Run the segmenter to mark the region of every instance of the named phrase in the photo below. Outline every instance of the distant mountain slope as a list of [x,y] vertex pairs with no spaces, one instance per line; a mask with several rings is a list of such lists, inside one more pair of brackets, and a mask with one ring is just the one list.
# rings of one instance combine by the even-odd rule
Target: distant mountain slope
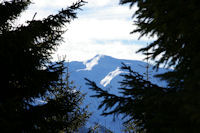
[[[100,115],[102,111],[103,110],[98,110],[98,106],[101,100],[96,98],[91,98],[90,96],[96,93],[88,89],[89,87],[85,85],[86,81],[85,82],[84,77],[96,82],[100,87],[104,87],[114,94],[118,94],[118,92],[117,88],[119,88],[120,87],[118,82],[122,80],[122,77],[118,76],[123,73],[125,73],[119,68],[122,66],[122,62],[132,67],[133,70],[140,73],[140,74],[144,74],[146,70],[145,68],[146,64],[145,62],[133,60],[125,60],[113,58],[109,56],[101,55],[96,55],[96,56],[89,60],[85,62],[80,62],[74,61],[69,63],[69,69],[71,81],[72,79],[79,90],[79,86],[80,87],[80,91],[87,94],[85,98],[84,105],[89,105],[89,111],[93,113],[91,117],[88,122],[87,127],[89,127],[97,123],[109,129],[115,133],[121,133],[123,120],[119,118],[114,121],[112,116],[109,116],[105,117]],[[163,73],[167,71],[166,69],[159,69],[156,73],[156,71],[152,69],[152,66],[150,66],[149,70],[151,74],[150,77],[150,81],[161,86],[166,86],[166,83],[158,79],[153,77],[153,75]]]

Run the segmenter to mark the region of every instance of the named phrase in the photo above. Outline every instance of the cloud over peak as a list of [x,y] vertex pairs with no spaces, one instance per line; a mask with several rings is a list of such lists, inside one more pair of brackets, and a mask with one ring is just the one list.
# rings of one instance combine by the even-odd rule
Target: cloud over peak
[[[133,24],[131,17],[135,10],[138,8],[135,5],[131,10],[127,5],[125,6],[119,5],[119,0],[87,0],[87,4],[81,8],[84,10],[78,11],[78,19],[72,21],[70,25],[67,25],[67,31],[63,36],[65,42],[60,45],[57,52],[53,56],[55,61],[57,56],[57,55],[62,56],[66,55],[67,59],[71,61],[75,60],[79,61],[83,61],[88,59],[98,54],[109,55],[117,58],[130,59],[136,59],[141,60],[142,55],[136,55],[135,53],[140,47],[146,46],[146,42],[154,40],[147,37],[141,39],[141,41],[138,41],[139,34],[137,33],[130,35],[130,32],[136,28]],[[35,12],[37,12],[36,19],[40,19],[46,17],[51,14],[55,14],[59,9],[68,7],[72,3],[77,1],[75,0],[33,0],[33,3],[30,7],[22,16],[21,22],[25,22],[26,19],[31,20]]]

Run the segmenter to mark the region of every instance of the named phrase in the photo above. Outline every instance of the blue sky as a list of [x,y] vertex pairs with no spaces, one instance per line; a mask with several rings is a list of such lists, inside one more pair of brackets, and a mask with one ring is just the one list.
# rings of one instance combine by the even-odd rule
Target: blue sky
[[[67,31],[64,35],[64,41],[58,48],[53,57],[54,60],[58,59],[58,56],[65,56],[66,60],[73,61],[84,61],[91,58],[97,54],[108,55],[117,58],[124,59],[128,59],[141,60],[145,57],[143,55],[134,53],[140,48],[146,46],[147,43],[152,41],[154,38],[144,37],[139,40],[138,41],[139,33],[130,34],[130,32],[136,28],[136,27],[133,23],[132,15],[137,8],[135,5],[131,10],[127,5],[119,5],[119,0],[87,0],[88,3],[81,8],[84,10],[78,11],[78,18],[70,23],[67,27]],[[33,3],[28,9],[21,17],[20,22],[22,23],[26,20],[31,20],[35,12],[37,12],[35,19],[40,19],[57,12],[59,9],[64,8],[70,5],[71,3],[77,1],[75,0],[33,0]]]

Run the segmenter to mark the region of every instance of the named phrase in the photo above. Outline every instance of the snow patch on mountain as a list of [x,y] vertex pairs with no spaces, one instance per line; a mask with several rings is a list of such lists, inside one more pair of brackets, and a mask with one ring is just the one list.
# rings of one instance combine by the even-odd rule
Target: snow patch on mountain
[[98,62],[103,55],[96,55],[95,57],[90,60],[89,60],[85,62],[84,61],[84,66],[85,64],[86,68],[77,70],[77,72],[80,71],[88,71],[92,70],[93,67],[98,64]]
[[122,73],[123,71],[120,70],[120,67],[118,67],[113,71],[108,73],[100,82],[101,85],[105,87],[109,84],[110,84],[111,80],[117,76],[118,75]]

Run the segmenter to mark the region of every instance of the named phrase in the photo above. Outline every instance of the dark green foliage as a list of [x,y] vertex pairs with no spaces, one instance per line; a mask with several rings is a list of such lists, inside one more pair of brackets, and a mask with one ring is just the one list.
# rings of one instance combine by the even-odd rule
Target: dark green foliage
[[45,125],[45,121],[47,124],[47,118],[53,117],[58,115],[62,116],[65,110],[60,114],[55,113],[62,110],[62,108],[53,108],[61,106],[62,102],[59,103],[57,99],[50,100],[47,104],[41,105],[32,105],[32,102],[37,98],[42,98],[46,96],[47,92],[54,90],[57,86],[61,75],[64,69],[62,62],[52,64],[50,60],[51,59],[51,55],[62,39],[62,34],[65,32],[61,29],[65,26],[65,23],[68,23],[76,17],[76,10],[82,6],[84,2],[80,1],[67,8],[60,11],[55,15],[51,15],[42,20],[36,20],[28,21],[25,25],[13,26],[16,19],[27,7],[31,2],[28,0],[10,0],[12,1],[0,2],[0,56],[1,64],[0,68],[2,80],[1,81],[0,104],[0,132],[34,132],[35,129],[38,132],[45,127],[49,133],[52,129],[59,129],[64,128],[62,124]]
[[[126,128],[122,131],[125,133],[134,133],[132,132],[136,133],[139,133],[139,132],[136,127],[135,128],[135,124],[134,121],[130,121],[128,122],[123,124],[123,126]],[[138,131],[138,132],[137,132],[137,131]]]
[[107,133],[114,133],[112,131],[103,126],[98,123],[94,123],[96,124],[88,129],[90,130],[86,133],[102,133],[100,132]]
[[65,78],[64,73],[60,75],[59,80],[56,84],[56,86],[51,89],[45,97],[44,101],[48,103],[46,104],[37,108],[37,109],[41,115],[37,126],[40,132],[52,132],[52,133],[64,131],[63,132],[71,133],[76,131],[85,124],[86,120],[89,118],[89,114],[87,111],[87,107],[83,108],[84,107],[81,108],[82,103],[84,95],[81,94],[80,91],[77,91],[75,86],[73,86],[73,81],[69,81],[69,74],[68,72]]
[[[128,3],[132,6],[133,4],[137,4],[139,8],[135,14],[137,21],[135,22],[138,27],[139,28],[132,32],[140,32],[142,36],[148,34],[152,36],[157,36],[157,39],[147,47],[139,50],[139,51],[144,53],[148,50],[152,50],[151,59],[158,61],[157,62],[157,66],[163,63],[168,66],[174,66],[174,71],[156,76],[168,81],[169,85],[168,91],[173,91],[172,95],[167,94],[168,99],[169,102],[174,104],[174,109],[170,104],[165,107],[171,110],[175,110],[173,114],[168,113],[166,116],[175,119],[170,121],[172,122],[176,121],[173,132],[199,132],[200,118],[200,65],[199,67],[200,61],[199,47],[200,39],[200,28],[199,24],[200,20],[200,2],[197,0],[169,0],[165,1],[159,0],[121,0],[122,4]],[[156,59],[157,55],[162,55],[160,59]],[[168,129],[172,127],[171,125]]]
[[[134,15],[137,19],[135,23],[138,28],[134,32],[140,32],[141,36],[146,35],[157,36],[157,39],[147,47],[139,50],[139,51],[144,53],[148,50],[152,50],[151,59],[155,60],[158,55],[162,55],[161,59],[157,59],[157,66],[163,63],[169,66],[175,66],[175,71],[165,78],[163,78],[169,80],[172,85],[176,84],[176,88],[179,89],[183,88],[183,86],[191,88],[199,88],[200,83],[196,79],[200,79],[199,75],[200,69],[199,71],[200,58],[199,50],[199,46],[200,38],[199,40],[200,32],[200,28],[199,24],[200,20],[200,2],[197,0],[175,0],[177,1],[171,0],[164,1],[160,0],[121,0],[121,4],[129,3],[132,7],[132,5],[137,4],[139,8]],[[193,82],[193,87],[191,86],[190,82]],[[178,82],[182,79],[185,82]]]
[[93,97],[103,97],[104,99],[99,107],[104,109],[103,115],[116,114],[122,114],[135,124],[132,125],[140,132],[155,133],[198,133],[200,130],[200,57],[199,49],[200,37],[200,2],[197,0],[150,0],[121,0],[120,4],[130,4],[130,7],[137,3],[138,9],[133,16],[137,18],[135,22],[138,28],[131,33],[140,32],[141,36],[148,35],[157,37],[157,39],[146,47],[139,50],[138,52],[142,52],[145,54],[148,50],[152,52],[149,55],[150,59],[156,62],[157,69],[162,63],[168,67],[174,67],[172,71],[156,76],[168,82],[168,86],[164,88],[153,84],[148,81],[144,80],[145,78],[132,70],[130,67],[124,66],[122,67],[129,72],[123,75],[124,79],[121,83],[121,87],[120,90],[123,95],[119,96],[114,95],[98,87],[95,83],[88,80],[88,83],[92,89],[98,93]]
[[1,15],[0,22],[0,32],[2,32],[2,30],[7,30],[11,28],[12,28],[12,27],[11,23],[18,17],[23,10],[25,10],[30,3],[30,0],[23,1],[15,0],[17,1],[12,0],[14,1],[10,1],[8,2],[6,1],[1,3],[0,6],[0,17]]

